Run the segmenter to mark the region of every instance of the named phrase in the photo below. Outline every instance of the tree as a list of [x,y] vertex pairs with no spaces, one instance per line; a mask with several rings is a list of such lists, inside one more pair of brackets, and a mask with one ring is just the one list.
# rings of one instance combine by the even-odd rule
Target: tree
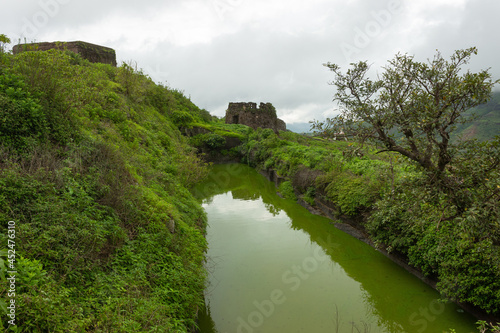
[[329,84],[336,86],[337,90],[334,100],[338,101],[341,113],[336,117],[323,122],[315,121],[311,127],[327,136],[343,131],[348,135],[355,135],[362,140],[372,140],[385,146],[384,151],[397,152],[416,162],[426,170],[441,178],[446,167],[451,162],[458,147],[450,142],[450,134],[457,126],[470,120],[464,113],[471,108],[484,103],[489,99],[492,87],[497,83],[492,81],[490,73],[486,69],[474,74],[461,68],[469,62],[472,55],[478,54],[475,47],[457,51],[446,61],[438,51],[433,60],[426,63],[416,62],[414,57],[404,54],[397,54],[394,59],[389,61],[383,72],[375,81],[367,77],[370,67],[365,61],[354,64],[344,75],[338,65],[330,63],[324,65],[336,74],[335,80]]
[[0,54],[6,53],[5,52],[6,45],[11,43],[11,40],[4,34],[0,34]]
[[[12,41],[4,34],[0,34],[0,71],[2,70],[2,69],[5,65],[7,61],[6,52],[6,45],[7,45]],[[0,75],[4,73],[0,73]]]

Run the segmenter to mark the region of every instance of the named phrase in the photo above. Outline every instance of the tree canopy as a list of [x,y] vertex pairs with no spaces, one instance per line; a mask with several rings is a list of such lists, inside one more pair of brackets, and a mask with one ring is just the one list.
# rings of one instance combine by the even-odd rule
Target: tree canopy
[[405,54],[397,54],[394,59],[389,61],[383,72],[374,80],[368,78],[369,65],[365,60],[354,65],[343,74],[339,66],[331,63],[323,64],[336,74],[335,80],[329,83],[337,88],[334,100],[338,101],[340,114],[323,122],[315,121],[311,127],[329,137],[341,132],[355,136],[363,140],[372,140],[383,145],[386,151],[397,152],[416,162],[426,170],[441,174],[452,160],[458,145],[450,143],[450,133],[460,124],[470,121],[470,116],[466,116],[465,111],[488,101],[492,88],[499,81],[493,81],[488,70],[473,73],[462,68],[469,63],[471,56],[477,54],[477,49],[473,47],[468,49],[455,51],[448,61],[439,52],[426,63],[416,61],[413,56]]

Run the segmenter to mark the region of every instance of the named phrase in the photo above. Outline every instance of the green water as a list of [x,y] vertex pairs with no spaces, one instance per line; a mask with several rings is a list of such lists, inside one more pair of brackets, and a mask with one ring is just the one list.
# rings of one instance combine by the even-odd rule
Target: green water
[[207,308],[200,318],[201,332],[237,333],[352,332],[445,332],[452,328],[459,332],[475,332],[474,318],[463,312],[454,304],[441,302],[437,292],[366,244],[335,228],[331,220],[313,215],[296,203],[279,197],[273,184],[249,167],[238,164],[214,165],[209,181],[196,187],[195,193],[203,202],[209,221],[207,236],[208,241],[207,266],[210,272],[206,295]]

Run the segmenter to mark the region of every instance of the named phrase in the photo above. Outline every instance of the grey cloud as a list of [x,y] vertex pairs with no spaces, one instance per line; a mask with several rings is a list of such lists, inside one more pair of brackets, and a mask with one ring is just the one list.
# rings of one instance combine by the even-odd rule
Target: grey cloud
[[158,56],[149,58],[146,62],[156,62],[158,67],[165,68],[163,74],[167,75],[166,80],[173,86],[186,90],[200,106],[221,113],[220,107],[232,101],[256,101],[271,102],[278,108],[292,109],[297,105],[322,101],[327,102],[332,99],[330,89],[327,85],[329,72],[321,65],[330,59],[335,51],[337,43],[324,36],[320,37],[308,35],[298,37],[281,33],[257,33],[251,29],[237,34],[223,36],[215,40],[210,44],[199,44],[168,51],[171,46],[167,45],[161,47],[165,52],[156,52]]
[[[469,0],[464,7],[443,4],[438,0],[417,12],[410,12],[416,3],[408,0],[374,0],[330,1],[316,0],[305,3],[297,0],[284,1],[280,12],[279,0],[265,2],[245,0],[207,0],[169,1],[155,0],[144,2],[112,0],[108,1],[52,0],[26,0],[9,3],[8,10],[0,12],[1,32],[11,36],[19,33],[26,21],[43,12],[50,16],[50,8],[45,4],[60,4],[46,24],[38,30],[37,40],[63,35],[70,39],[92,38],[116,49],[118,60],[134,60],[156,81],[168,82],[171,87],[185,91],[197,105],[219,115],[223,114],[228,102],[235,101],[271,102],[291,119],[311,120],[334,108],[332,101],[333,88],[326,83],[334,78],[322,63],[333,62],[346,69],[350,61],[368,60],[377,70],[398,52],[407,52],[422,60],[433,57],[437,48],[448,56],[453,50],[474,46],[478,47],[480,54],[471,61],[472,70],[492,67],[492,73],[499,79],[500,69],[496,64],[499,47],[496,37],[496,17],[500,9],[498,0]],[[182,43],[187,32],[195,34],[208,32],[212,34],[204,43]],[[117,17],[123,18],[122,23],[128,26],[106,26],[107,32],[94,27]],[[161,13],[171,13],[169,21],[158,22]],[[401,5],[397,12],[391,12],[390,8],[395,3]],[[144,22],[142,26],[130,26],[138,18]],[[142,47],[133,47],[134,37]],[[270,12],[261,12],[263,7]]]

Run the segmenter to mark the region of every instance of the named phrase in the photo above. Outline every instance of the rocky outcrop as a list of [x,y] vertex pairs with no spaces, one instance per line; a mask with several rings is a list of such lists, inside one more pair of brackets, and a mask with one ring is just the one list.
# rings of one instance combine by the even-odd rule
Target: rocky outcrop
[[277,117],[276,110],[271,103],[261,103],[257,108],[257,104],[252,102],[246,103],[238,102],[240,103],[230,103],[226,112],[225,122],[228,124],[241,124],[246,125],[254,129],[261,128],[269,128],[277,133],[281,130],[282,131],[286,130],[286,123]]
[[75,41],[73,42],[48,42],[25,44],[19,44],[13,47],[13,53],[16,54],[27,51],[45,51],[53,49],[62,50],[67,50],[79,54],[83,58],[91,62],[109,64],[115,66],[117,65],[116,58],[116,54],[114,49],[89,43],[81,41]]

